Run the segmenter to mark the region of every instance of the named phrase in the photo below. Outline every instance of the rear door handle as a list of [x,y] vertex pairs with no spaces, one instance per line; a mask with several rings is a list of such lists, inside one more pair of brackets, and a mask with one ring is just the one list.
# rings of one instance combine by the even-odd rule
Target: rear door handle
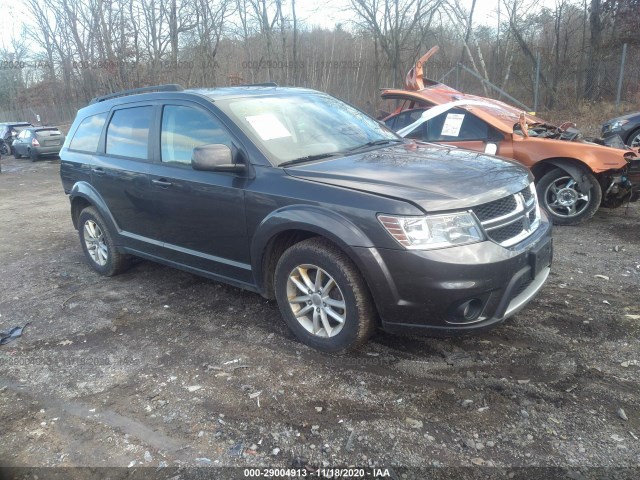
[[153,179],[152,182],[154,184],[164,188],[168,187],[172,185],[172,183],[167,181],[164,179]]
[[103,175],[105,174],[105,170],[101,167],[96,167],[91,169],[91,172],[97,175]]

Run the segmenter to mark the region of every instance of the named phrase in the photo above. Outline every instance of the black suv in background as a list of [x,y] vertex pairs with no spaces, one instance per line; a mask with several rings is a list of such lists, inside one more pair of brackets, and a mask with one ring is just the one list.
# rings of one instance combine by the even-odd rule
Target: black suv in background
[[96,98],[78,113],[60,153],[62,184],[71,201],[71,215],[90,265],[105,276],[123,272],[131,255],[141,257],[247,289],[277,301],[285,321],[301,341],[323,351],[342,352],[363,344],[378,325],[387,331],[441,334],[470,332],[494,326],[520,310],[534,297],[548,276],[552,253],[550,224],[539,208],[530,172],[516,163],[473,152],[418,143],[400,138],[374,119],[331,96],[311,90],[263,85],[183,91],[179,86],[150,87]]
[[602,137],[607,138],[616,135],[620,136],[620,137],[625,144],[632,148],[640,148],[640,112],[634,112],[618,117],[609,120],[602,125],[601,129]]

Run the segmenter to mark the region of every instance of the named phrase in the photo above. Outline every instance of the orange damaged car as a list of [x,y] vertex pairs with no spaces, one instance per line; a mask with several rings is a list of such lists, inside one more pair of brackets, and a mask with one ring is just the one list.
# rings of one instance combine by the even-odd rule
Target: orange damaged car
[[514,159],[530,168],[535,178],[540,205],[545,209],[556,224],[578,224],[592,217],[600,206],[611,208],[619,207],[629,201],[636,201],[640,195],[640,150],[626,147],[618,136],[605,139],[585,139],[572,122],[556,126],[498,100],[462,93],[448,86],[425,78],[424,64],[438,49],[434,47],[416,63],[407,76],[404,90],[390,89],[382,91],[382,98],[396,101],[398,106],[393,113],[383,118],[387,126],[407,138],[492,154]]

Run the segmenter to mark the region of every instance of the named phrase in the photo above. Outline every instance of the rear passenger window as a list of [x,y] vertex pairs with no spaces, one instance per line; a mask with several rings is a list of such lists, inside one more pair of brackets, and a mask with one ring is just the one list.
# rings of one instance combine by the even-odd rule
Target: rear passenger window
[[208,144],[224,144],[231,147],[231,139],[229,135],[215,119],[203,111],[191,107],[170,105],[164,107],[162,118],[161,149],[161,159],[163,163],[191,164],[193,149],[198,146]]
[[142,159],[147,159],[148,153],[149,133],[150,125],[153,113],[153,107],[149,106],[116,110],[107,129],[106,142],[106,153],[112,155]]
[[69,146],[69,149],[93,153],[97,151],[101,133],[107,118],[107,113],[103,113],[87,117],[80,124]]

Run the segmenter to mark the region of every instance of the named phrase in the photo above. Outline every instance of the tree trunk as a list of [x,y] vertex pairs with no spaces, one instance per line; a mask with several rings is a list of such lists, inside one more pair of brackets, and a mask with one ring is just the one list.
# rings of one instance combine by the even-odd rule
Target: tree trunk
[[590,35],[588,54],[587,69],[585,79],[584,98],[587,100],[595,100],[598,95],[599,86],[597,82],[600,63],[599,58],[602,30],[603,28],[601,18],[601,0],[591,0],[591,6],[589,15]]

